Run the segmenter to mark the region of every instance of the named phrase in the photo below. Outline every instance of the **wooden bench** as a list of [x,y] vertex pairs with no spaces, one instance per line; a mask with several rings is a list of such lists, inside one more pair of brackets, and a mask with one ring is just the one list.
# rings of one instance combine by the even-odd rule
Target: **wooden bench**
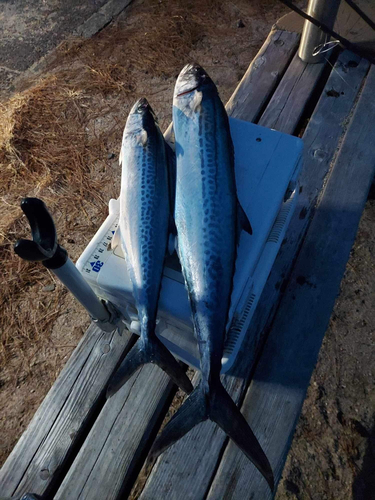
[[[223,378],[223,383],[246,417],[264,449],[279,481],[310,379],[329,320],[373,177],[375,165],[375,148],[371,147],[375,117],[375,69],[346,50],[325,64],[306,65],[296,55],[299,34],[274,29],[249,68],[227,105],[228,115],[288,133],[302,135],[305,145],[304,162],[298,206],[266,286],[234,369]],[[0,490],[2,496],[19,496],[26,492],[33,492],[49,499],[106,499],[127,498],[138,477],[137,490],[132,491],[132,498],[149,499],[270,499],[272,495],[263,477],[214,423],[204,422],[167,451],[154,463],[147,462],[148,452],[168,410],[176,389],[165,374],[157,366],[145,366],[107,403],[104,396],[107,382],[134,340],[128,335],[108,334],[91,325],[4,465],[0,473]],[[193,380],[194,385],[200,376],[196,373]]]

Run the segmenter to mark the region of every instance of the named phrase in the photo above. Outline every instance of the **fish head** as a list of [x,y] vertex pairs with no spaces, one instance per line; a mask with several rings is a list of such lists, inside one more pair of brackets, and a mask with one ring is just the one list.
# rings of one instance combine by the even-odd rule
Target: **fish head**
[[180,73],[175,86],[174,99],[174,104],[179,108],[196,108],[197,104],[201,102],[203,95],[212,93],[217,94],[217,89],[212,80],[203,68],[198,63],[193,63],[185,66]]
[[191,63],[193,64],[188,64],[183,68],[178,77],[175,88],[175,97],[181,97],[190,94],[196,90],[201,91],[213,90],[217,90],[215,85],[212,80],[206,72],[200,65],[196,63]]
[[124,136],[132,136],[135,141],[143,144],[148,134],[153,132],[158,125],[156,116],[146,98],[142,97],[135,102],[128,116],[124,132]]

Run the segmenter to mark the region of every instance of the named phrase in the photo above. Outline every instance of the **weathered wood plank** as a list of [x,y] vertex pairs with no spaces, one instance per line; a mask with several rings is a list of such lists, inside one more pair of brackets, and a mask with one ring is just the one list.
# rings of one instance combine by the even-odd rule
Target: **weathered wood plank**
[[[212,422],[205,422],[194,429],[161,456],[154,467],[143,491],[140,497],[142,500],[155,498],[155,491],[159,494],[161,498],[168,499],[183,498],[196,500],[204,497],[212,479],[221,451],[226,440],[225,434]],[[256,356],[262,331],[252,327],[248,333],[244,343],[238,360],[231,374],[223,377],[223,383],[234,401],[238,404],[243,396],[246,389],[252,366]],[[303,103],[308,100],[314,87],[313,83],[309,86],[305,84],[302,88],[296,87],[291,90],[291,99],[297,91]],[[299,120],[299,114],[295,112],[287,123],[291,124],[294,116],[295,127]],[[312,78],[318,79],[320,73],[312,74]],[[281,113],[280,123],[284,123]],[[195,383],[199,376],[195,375]],[[199,470],[195,464],[199,464]]]
[[299,121],[303,113],[307,103],[304,96],[311,93],[314,89],[324,69],[325,64],[310,64],[304,63],[296,53],[292,61],[260,120],[259,125],[278,130],[282,130],[286,133],[293,134],[296,125]]
[[158,367],[154,365],[146,365],[106,403],[57,493],[54,498],[58,500],[71,499],[117,499],[124,483],[130,480],[144,448],[156,426],[160,425],[159,417],[163,411],[172,389],[173,385],[168,376]]
[[[61,498],[65,498],[69,492],[73,497],[85,498],[98,490],[97,476],[100,475],[102,486],[99,491],[107,493],[110,484],[112,493],[114,499],[121,489],[129,479],[140,455],[142,447],[147,446],[147,437],[154,427],[156,418],[162,410],[164,402],[172,390],[168,380],[163,374],[159,374],[162,379],[155,378],[154,371],[150,374],[146,371],[141,371],[137,379],[137,388],[130,389],[124,406],[118,406],[124,399],[124,394],[115,396],[117,402],[115,407],[110,406],[114,404],[112,399],[106,404],[65,480],[58,493]],[[270,35],[260,52],[263,61],[254,67],[258,78],[266,82],[262,89],[262,96],[270,96],[279,77],[270,74],[276,69],[270,65],[275,63],[279,72],[283,73],[297,46],[298,35],[279,31]],[[115,434],[111,426],[107,426],[107,422],[119,422],[124,419],[119,415],[127,415],[129,411],[134,412],[139,410],[145,416],[137,423],[133,422],[132,432],[136,436],[129,439],[130,433],[120,437],[121,444],[116,446],[116,453],[103,453],[102,449],[110,450]],[[241,94],[241,85],[237,90],[244,100],[245,94],[251,101],[257,80],[250,76],[241,83],[247,86],[247,91]],[[256,117],[257,107],[250,103],[249,110],[246,116],[241,109],[235,107],[237,116],[253,121]],[[153,406],[149,399],[152,394],[158,394],[161,399],[159,405]],[[106,471],[105,478],[98,472],[102,469]],[[142,404],[139,400],[138,392],[142,393]],[[128,422],[124,425],[124,429],[128,427]],[[274,43],[281,39],[282,43]]]
[[[375,103],[373,97],[375,89],[375,68],[372,66],[340,151],[293,269],[290,280],[275,319],[263,353],[256,370],[242,409],[246,417],[257,431],[273,466],[277,480],[279,480],[305,396],[307,388],[331,314],[358,226],[375,170],[375,149],[369,146],[373,140],[373,131],[371,125],[375,119]],[[272,496],[265,483],[243,458],[233,445],[229,443],[208,496],[210,500],[222,498],[241,499],[245,497],[268,499]],[[236,481],[229,488],[223,479],[229,475],[235,474]]]
[[363,80],[369,67],[368,62],[359,58],[350,52],[345,50],[340,56],[331,73],[303,136],[304,146],[304,162],[300,178],[300,193],[295,213],[292,218],[283,243],[266,284],[252,321],[252,330],[259,333],[268,329],[273,320],[274,314],[279,302],[280,293],[283,291],[288,280],[294,257],[309,225],[319,194],[327,177],[332,159],[337,149],[340,138],[346,130],[348,118]]
[[272,30],[269,35],[266,41],[252,62],[227,104],[226,108],[229,115],[234,118],[250,121],[255,121],[261,112],[270,96],[278,84],[297,48],[300,36],[299,34],[280,30]]
[[95,410],[109,378],[119,361],[128,343],[130,336],[126,331],[121,337],[116,333],[105,333],[93,324],[89,328],[36,413],[34,417],[0,471],[0,491],[4,496],[20,494],[30,491],[40,494],[45,493],[52,484],[59,480],[61,469],[75,446],[90,416],[91,412]]

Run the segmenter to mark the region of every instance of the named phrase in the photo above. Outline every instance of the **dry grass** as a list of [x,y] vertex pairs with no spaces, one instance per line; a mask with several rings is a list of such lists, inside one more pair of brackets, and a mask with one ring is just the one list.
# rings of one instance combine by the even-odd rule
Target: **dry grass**
[[21,198],[27,195],[42,197],[53,212],[58,206],[70,214],[59,225],[60,233],[68,232],[70,223],[79,216],[93,197],[103,206],[104,202],[100,197],[98,185],[92,172],[95,162],[104,146],[100,138],[89,139],[84,130],[85,119],[82,112],[84,100],[83,92],[61,86],[56,76],[47,78],[29,90],[15,96],[3,106],[0,124],[0,165],[2,180],[0,188],[3,210],[0,225],[0,251],[3,269],[0,301],[2,313],[0,317],[1,339],[0,353],[3,363],[10,353],[16,354],[22,351],[24,341],[29,342],[44,337],[60,310],[59,306],[62,290],[47,299],[27,298],[31,288],[38,284],[43,284],[49,280],[47,272],[41,265],[23,262],[14,255],[12,247],[17,238],[28,233],[25,219],[21,215],[19,204]]

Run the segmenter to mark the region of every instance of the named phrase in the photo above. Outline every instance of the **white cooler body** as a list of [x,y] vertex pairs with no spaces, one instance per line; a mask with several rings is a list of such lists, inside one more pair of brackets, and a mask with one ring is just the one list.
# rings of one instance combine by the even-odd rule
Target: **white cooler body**
[[[303,143],[301,139],[240,120],[230,119],[230,124],[235,153],[235,167],[238,197],[252,225],[253,235],[242,232],[239,243],[226,339],[222,362],[222,373],[228,372],[234,362],[283,239],[290,220],[296,206],[299,191],[298,178],[302,163]],[[132,293],[132,288],[122,253],[119,247],[113,252],[108,247],[118,223],[119,213],[119,204],[117,200],[109,200],[109,215],[78,260],[76,266],[100,298],[111,301],[122,313],[127,327],[134,333],[139,334],[139,323]],[[199,370],[199,355],[191,319],[191,311],[176,252],[166,262],[159,303],[157,334],[174,355]]]

